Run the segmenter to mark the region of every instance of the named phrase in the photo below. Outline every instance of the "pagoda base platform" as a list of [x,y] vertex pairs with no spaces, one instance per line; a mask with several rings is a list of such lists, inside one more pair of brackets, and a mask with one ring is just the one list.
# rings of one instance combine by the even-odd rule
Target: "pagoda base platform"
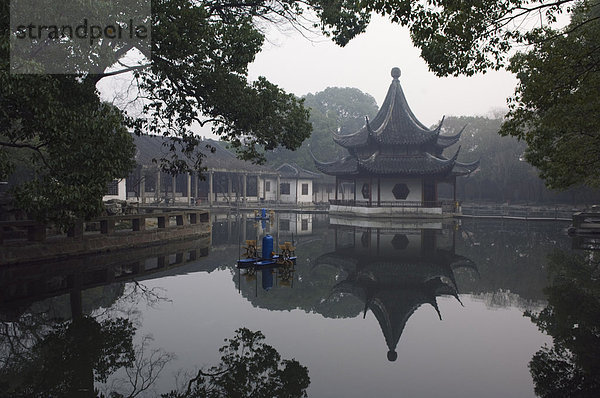
[[444,212],[442,207],[423,207],[419,206],[411,207],[406,206],[372,207],[341,205],[331,204],[329,210],[329,214],[334,215],[359,217],[378,218],[435,218],[439,219],[444,218],[450,218],[454,216],[454,213]]
[[455,222],[451,219],[447,218],[441,219],[437,218],[415,218],[403,217],[402,219],[396,218],[375,218],[357,217],[330,215],[329,220],[330,225],[348,227],[352,227],[368,229],[387,229],[413,231],[424,229],[438,230],[442,230],[444,226]]

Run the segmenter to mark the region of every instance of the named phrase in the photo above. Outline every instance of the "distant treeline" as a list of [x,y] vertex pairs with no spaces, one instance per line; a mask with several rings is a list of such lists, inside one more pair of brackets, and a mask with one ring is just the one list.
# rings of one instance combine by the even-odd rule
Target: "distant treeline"
[[[459,143],[447,150],[446,156],[454,155],[457,145],[461,146],[459,160],[466,161],[481,160],[479,169],[471,175],[457,179],[457,197],[463,201],[490,202],[530,204],[534,203],[547,204],[560,203],[564,204],[581,205],[600,203],[600,190],[596,190],[585,187],[574,187],[562,192],[548,189],[539,177],[536,169],[524,160],[523,155],[526,147],[525,143],[512,137],[501,137],[498,132],[503,119],[497,118],[475,117],[449,117],[444,120],[444,133],[454,133],[466,126]],[[439,194],[447,194],[447,188],[442,187]]]

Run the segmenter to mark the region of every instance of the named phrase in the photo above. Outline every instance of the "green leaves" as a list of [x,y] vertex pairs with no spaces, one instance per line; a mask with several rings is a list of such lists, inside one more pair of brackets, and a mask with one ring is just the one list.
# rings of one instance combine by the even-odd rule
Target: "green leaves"
[[264,343],[265,336],[259,331],[254,332],[246,328],[239,328],[232,339],[225,339],[225,345],[219,349],[221,356],[221,362],[207,371],[200,370],[195,378],[189,381],[187,391],[179,393],[174,391],[161,396],[168,398],[190,398],[194,397],[211,398],[240,397],[267,398],[294,398],[307,397],[306,390],[310,383],[307,368],[303,366],[296,360],[282,360],[280,354],[271,346]]
[[[0,78],[3,82],[0,88],[0,151],[2,155],[1,172],[8,175],[18,169],[21,179],[14,182],[13,192],[20,208],[24,210],[33,218],[42,222],[54,222],[60,228],[67,228],[77,219],[88,219],[99,214],[102,209],[101,201],[108,183],[115,179],[125,178],[133,166],[134,147],[132,139],[125,127],[122,113],[111,105],[99,101],[94,85],[69,75],[30,75],[10,76],[7,69],[1,69]],[[22,180],[25,175],[31,176]]]
[[37,138],[44,143],[39,152],[30,151],[30,156],[37,160],[33,163],[36,179],[21,184],[15,188],[14,194],[20,206],[33,218],[45,222],[50,221],[62,228],[67,228],[77,219],[88,219],[99,214],[102,209],[102,197],[105,193],[107,184],[113,180],[126,177],[134,165],[133,161],[134,149],[132,138],[124,127],[121,113],[109,104],[93,103],[87,104],[83,103],[78,107],[61,104],[62,117],[53,130],[52,122],[48,121],[47,128],[38,132]]
[[360,129],[365,124],[365,116],[372,118],[376,114],[378,109],[374,98],[355,88],[348,88],[330,87],[322,91],[314,94],[307,94],[304,98],[304,105],[310,109],[310,121],[313,131],[310,137],[294,152],[284,149],[278,149],[271,153],[265,154],[268,160],[278,165],[287,162],[294,162],[304,168],[314,171],[314,163],[310,151],[319,159],[325,161],[334,160],[339,156],[343,156],[347,154],[346,150],[333,142],[332,132],[347,134],[352,133]]
[[[148,97],[144,110],[149,117],[140,129],[172,137],[190,137],[194,124],[211,125],[214,133],[231,143],[242,159],[264,162],[263,150],[270,150],[280,146],[295,150],[310,133],[307,110],[303,108],[302,101],[288,94],[263,78],[251,83],[247,81],[247,68],[261,48],[265,37],[257,26],[256,20],[283,12],[291,18],[299,11],[294,2],[271,2],[224,4],[217,2],[200,3],[184,0],[156,2],[153,15],[154,20],[152,66],[149,70],[139,71],[141,87]],[[161,163],[162,169],[183,172],[202,166],[197,162],[190,164],[173,159]],[[198,142],[186,140],[187,152],[192,153]]]
[[589,0],[574,10],[572,22],[563,32],[550,29],[541,29],[530,32],[529,39],[535,42],[530,50],[513,56],[509,69],[517,75],[519,83],[514,96],[509,102],[510,111],[500,133],[514,136],[525,141],[529,145],[525,154],[526,160],[539,169],[548,186],[557,189],[564,189],[577,184],[585,184],[596,187],[600,186],[600,105],[600,49],[597,45],[600,34],[600,20],[596,17],[598,2]]

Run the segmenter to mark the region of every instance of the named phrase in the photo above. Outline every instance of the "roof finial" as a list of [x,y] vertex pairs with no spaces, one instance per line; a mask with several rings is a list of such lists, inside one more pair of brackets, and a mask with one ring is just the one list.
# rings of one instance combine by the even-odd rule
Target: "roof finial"
[[391,75],[394,79],[398,79],[400,77],[401,73],[400,68],[396,67],[393,67],[391,71]]

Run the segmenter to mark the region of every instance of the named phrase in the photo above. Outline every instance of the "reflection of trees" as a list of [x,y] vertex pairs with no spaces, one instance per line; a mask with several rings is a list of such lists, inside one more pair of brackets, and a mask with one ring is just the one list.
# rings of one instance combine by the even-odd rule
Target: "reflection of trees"
[[[462,225],[456,239],[456,252],[474,261],[477,265],[481,278],[473,278],[471,273],[457,272],[456,277],[462,292],[476,294],[494,301],[498,300],[497,304],[501,306],[517,306],[526,308],[538,305],[544,298],[543,290],[547,283],[547,272],[546,261],[547,255],[557,248],[568,249],[570,242],[563,237],[561,230],[565,224],[553,222],[536,222],[476,220],[462,220]],[[502,297],[507,292],[511,292],[512,297]]]
[[[130,319],[121,317],[99,319],[81,312],[81,291],[70,294],[72,320],[66,321],[51,320],[41,314],[25,313],[18,319],[0,323],[0,398],[40,397],[90,397],[103,396],[115,398],[132,398],[152,390],[162,371],[173,356],[161,349],[151,347],[152,338],[144,336],[140,344],[134,345],[135,326]],[[221,348],[221,362],[206,371],[202,370],[188,382],[186,390],[169,392],[165,397],[306,397],[306,390],[310,382],[307,369],[296,361],[283,359],[274,348],[264,343],[264,337],[261,332],[253,332],[247,329],[239,329],[234,337],[226,340],[227,344]],[[134,284],[134,291],[126,299],[135,301],[135,296],[147,298],[147,302],[151,304],[156,296],[142,285]],[[100,396],[94,382],[107,383],[101,389]]]
[[[116,284],[116,289],[102,287],[102,291],[118,292],[119,296],[111,296],[108,302],[97,297],[98,288],[82,291],[76,279],[70,294],[34,303],[24,311],[20,302],[3,308],[2,316],[6,320],[0,324],[0,391],[0,397],[97,397],[94,382],[104,383],[119,369],[124,368],[126,376],[119,385],[119,391],[127,391],[128,396],[132,397],[149,388],[165,365],[173,357],[159,349],[150,350],[146,336],[140,346],[134,346],[133,340],[135,329],[133,320],[136,314],[129,312],[128,304],[137,303],[144,299],[149,306],[161,299],[154,291],[136,282],[125,287],[121,284]],[[99,312],[97,303],[107,303],[117,311],[125,314],[125,317],[114,316],[110,318],[105,316],[110,311]],[[121,396],[111,390],[113,396]]]
[[[45,397],[49,396],[80,397],[89,397],[96,396],[94,389],[94,381],[104,382],[118,368],[131,365],[134,360],[133,344],[132,339],[135,329],[128,320],[121,318],[100,321],[88,316],[80,316],[71,321],[57,324],[25,350],[20,350],[17,355],[7,355],[0,371],[0,384],[7,397]],[[4,325],[4,330],[8,330],[8,325]]]
[[[99,321],[89,316],[83,316],[70,321],[56,324],[42,337],[26,350],[20,350],[18,355],[3,358],[0,374],[0,397],[96,397],[99,393],[93,382],[105,383],[118,369],[124,368],[124,376],[112,381],[102,396],[133,398],[152,388],[165,365],[171,360],[172,356],[159,349],[149,348],[150,337],[145,337],[140,345],[134,348],[133,339],[135,328],[129,320],[122,318]],[[254,332],[242,327],[221,349],[221,362],[207,370],[200,370],[183,391],[173,391],[162,396],[169,398],[190,398],[195,397],[212,398],[229,397],[284,398],[307,397],[306,390],[310,383],[307,368],[295,360],[282,359],[276,349],[264,343],[264,336],[260,331]]]
[[236,330],[236,335],[231,339],[226,339],[226,345],[220,348],[222,362],[206,371],[200,370],[195,377],[188,382],[186,390],[181,392],[174,391],[164,395],[165,398],[190,398],[194,397],[211,398],[238,397],[269,398],[282,398],[307,397],[306,390],[310,383],[307,368],[303,366],[296,360],[282,360],[280,354],[272,347],[264,343],[264,335],[259,331],[253,332],[245,328]]
[[542,397],[600,397],[600,286],[595,274],[599,265],[588,258],[564,252],[555,252],[549,257],[549,273],[552,283],[545,290],[548,296],[548,304],[540,313],[526,313],[542,331],[553,337],[553,347],[544,346],[534,355],[529,365],[534,382],[536,394]]

